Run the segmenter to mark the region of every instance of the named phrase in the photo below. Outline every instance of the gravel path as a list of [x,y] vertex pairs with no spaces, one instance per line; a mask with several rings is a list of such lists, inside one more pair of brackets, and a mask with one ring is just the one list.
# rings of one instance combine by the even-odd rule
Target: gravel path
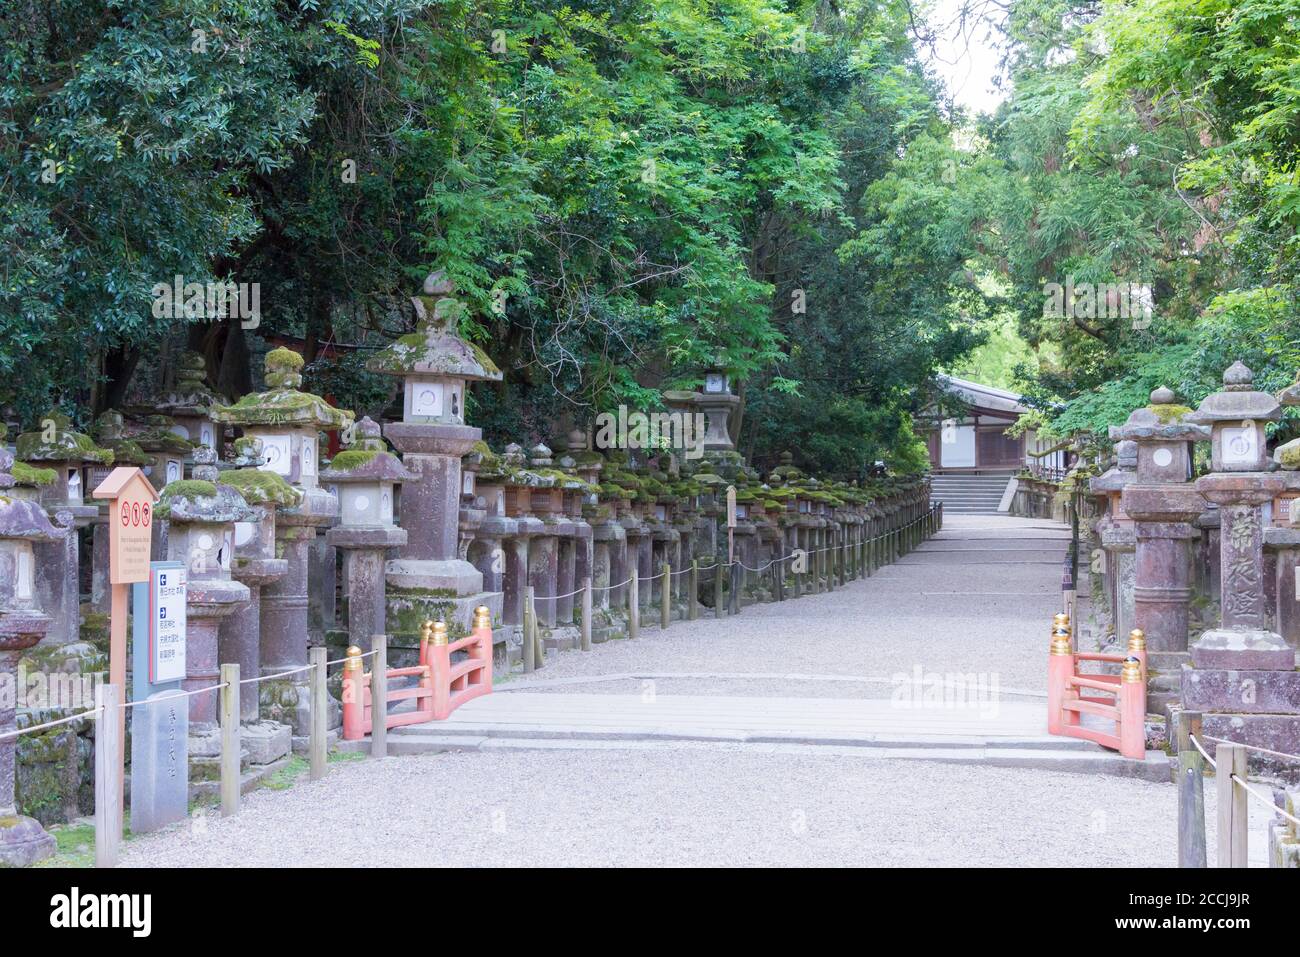
[[[1045,655],[1052,617],[1060,608],[1060,569],[1068,534],[1066,527],[1040,519],[950,515],[939,535],[897,563],[833,592],[745,608],[738,617],[673,623],[668,629],[644,626],[638,641],[610,641],[585,654],[570,652],[548,655],[546,665],[529,683],[581,676],[656,673],[853,675],[883,679],[921,667],[924,672],[998,673],[1000,687],[1046,691]],[[784,681],[735,682],[715,681],[719,694],[788,694]],[[847,697],[874,693],[867,684],[856,688],[838,682],[826,693]]]
[[[127,865],[283,866],[394,865],[755,865],[1172,866],[1176,859],[1176,793],[1171,786],[1110,777],[915,761],[887,761],[807,746],[745,746],[680,742],[668,745],[625,743],[579,749],[459,752],[332,765],[327,779],[249,795],[238,819],[210,818],[128,842],[123,853]],[[507,681],[504,689],[526,687],[595,694],[639,693],[648,674],[661,694],[880,696],[897,672],[996,673],[1001,688],[1045,691],[1045,653],[1052,615],[1058,610],[1065,527],[1039,520],[951,515],[942,534],[901,562],[833,593],[745,609],[740,617],[644,628],[641,639],[600,644],[590,653],[553,653],[538,675]],[[1206,790],[1213,848],[1213,787]]]
[[300,783],[289,791],[251,794],[237,819],[205,818],[201,824],[132,840],[123,847],[125,866],[529,866],[670,865],[863,866],[1172,866],[1176,861],[1176,795],[1172,787],[1116,778],[913,762],[886,762],[804,753],[747,753],[733,747],[666,750],[448,753],[334,765],[324,781]]

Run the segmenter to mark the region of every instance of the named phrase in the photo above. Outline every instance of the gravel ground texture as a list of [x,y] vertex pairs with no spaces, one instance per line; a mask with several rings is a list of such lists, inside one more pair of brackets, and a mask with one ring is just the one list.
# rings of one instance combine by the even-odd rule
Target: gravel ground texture
[[[1068,540],[1067,527],[1042,520],[1009,517],[949,515],[942,532],[900,561],[832,592],[747,607],[737,617],[672,623],[668,629],[646,625],[636,641],[618,640],[595,646],[590,654],[573,651],[548,654],[545,667],[527,679],[530,684],[580,676],[690,673],[694,674],[847,675],[884,679],[922,667],[924,672],[998,674],[1000,687],[1046,692],[1045,657],[1053,616],[1061,607],[1060,572]],[[720,682],[718,694],[787,694],[780,679],[764,683]],[[848,698],[871,693],[866,684],[856,689],[837,682],[824,693]]]
[[[288,791],[250,794],[238,818],[211,818],[129,841],[123,848],[124,866],[879,866],[1173,866],[1176,862],[1176,794],[1172,787],[1127,779],[922,762],[894,762],[807,753],[752,753],[733,747],[681,747],[665,750],[634,750],[450,753],[337,764],[321,782],[301,782]],[[1213,787],[1206,794],[1213,847]]]

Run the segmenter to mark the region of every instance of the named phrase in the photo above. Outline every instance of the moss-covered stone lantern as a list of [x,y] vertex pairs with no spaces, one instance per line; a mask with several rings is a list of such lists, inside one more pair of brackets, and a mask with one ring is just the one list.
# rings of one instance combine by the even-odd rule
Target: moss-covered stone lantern
[[[310,550],[320,528],[336,520],[339,506],[334,495],[319,486],[319,432],[348,428],[353,422],[352,412],[333,407],[321,397],[300,390],[303,358],[291,350],[277,347],[265,357],[265,392],[246,395],[233,405],[213,408],[214,421],[241,427],[245,436],[260,439],[264,464],[259,468],[280,475],[301,494],[298,505],[278,509],[276,524],[276,553],[289,562],[286,575],[262,589],[262,675],[296,670],[306,666],[310,639],[308,585]],[[310,727],[306,672],[299,672],[285,681],[265,682],[260,686],[264,716],[274,720],[292,723],[296,747],[305,747]],[[339,719],[336,707],[331,709],[331,726]]]
[[[1135,475],[1121,486],[1120,494],[1121,510],[1135,522],[1134,626],[1144,631],[1149,651],[1148,667],[1156,675],[1178,675],[1187,648],[1189,603],[1192,591],[1190,542],[1200,533],[1191,523],[1203,509],[1203,501],[1191,482],[1193,443],[1209,438],[1209,430],[1194,422],[1189,410],[1168,388],[1160,387],[1151,392],[1148,405],[1134,410],[1122,426],[1111,428],[1109,437],[1119,442],[1133,442],[1136,446]],[[1174,688],[1162,688],[1155,681],[1151,694],[1172,693]]]
[[152,459],[142,469],[156,489],[161,490],[167,483],[184,479],[186,462],[190,460],[195,445],[188,440],[180,429],[169,416],[156,414],[145,417],[144,428],[132,435],[132,440]]
[[393,523],[396,484],[416,479],[387,449],[377,424],[367,417],[356,425],[356,438],[349,448],[337,454],[321,479],[339,488],[341,522],[327,532],[328,543],[345,552],[349,643],[369,652],[373,635],[386,633],[385,559],[387,551],[407,544],[407,531]]
[[[249,589],[250,601],[221,621],[219,628],[219,649],[221,663],[239,663],[242,676],[258,676],[261,672],[261,594],[263,588],[283,578],[288,573],[288,560],[276,556],[276,530],[278,509],[295,507],[303,495],[276,473],[261,468],[264,463],[260,440],[254,437],[243,437],[235,441],[235,467],[221,473],[222,482],[237,490],[254,513],[252,520],[236,522],[234,526],[234,557],[230,575]],[[254,764],[266,764],[287,753],[290,741],[289,729],[274,722],[259,722],[259,695],[252,693],[240,695],[243,744]]]
[[464,423],[465,390],[469,381],[498,381],[502,374],[482,350],[460,338],[457,331],[465,306],[453,298],[454,286],[441,270],[427,277],[421,294],[412,299],[417,331],[400,338],[366,362],[370,371],[403,379],[403,420],[385,425],[384,434],[402,454],[404,467],[415,476],[402,487],[400,519],[409,539],[397,558],[387,562],[389,633],[400,633],[414,644],[423,620],[443,618],[456,633],[468,633],[475,606],[486,603],[496,619],[502,610],[500,593],[483,593],[483,574],[460,554],[460,508],[463,489],[461,460],[481,438],[481,431]]
[[[187,571],[186,614],[187,618],[185,691],[192,691],[216,684],[219,676],[218,633],[220,622],[250,600],[249,587],[232,579],[235,523],[251,521],[256,515],[236,489],[219,481],[215,452],[204,445],[194,449],[193,479],[170,483],[161,492],[155,515],[168,522],[168,560],[185,564]],[[213,766],[220,752],[217,724],[218,695],[196,694],[188,698],[191,766]]]
[[224,401],[206,385],[206,365],[203,355],[193,351],[185,351],[179,361],[175,388],[156,404],[157,410],[173,419],[178,434],[185,438],[193,445],[204,445],[221,454],[218,429],[212,417],[212,410]]
[[[43,509],[34,501],[17,498],[11,494],[15,481],[11,473],[14,457],[2,443],[0,432],[0,736],[16,731],[16,698],[12,689],[16,686],[18,661],[21,653],[37,644],[51,628],[52,620],[40,607],[35,580],[36,563],[33,544],[54,544],[72,532],[52,525]],[[17,740],[9,738],[0,740],[0,866],[26,866],[54,854],[55,842],[34,819],[18,815],[15,800]]]
[[1296,650],[1275,630],[1269,593],[1274,582],[1280,586],[1276,601],[1281,606],[1285,592],[1294,588],[1294,581],[1270,582],[1265,557],[1266,531],[1274,501],[1285,489],[1298,487],[1296,471],[1277,471],[1264,446],[1265,426],[1280,417],[1280,405],[1272,395],[1254,389],[1252,372],[1238,361],[1225,372],[1223,389],[1207,397],[1191,418],[1213,429],[1212,472],[1197,479],[1196,486],[1205,499],[1217,505],[1220,519],[1220,626],[1206,630],[1191,646],[1191,664],[1183,668],[1183,708],[1201,714],[1201,735],[1207,740],[1226,739],[1277,752],[1294,753],[1300,744],[1300,672],[1296,668]]
[[[53,409],[40,419],[37,429],[19,435],[16,441],[17,457],[26,464],[54,471],[54,481],[40,487],[39,500],[50,515],[67,511],[78,529],[88,526],[98,515],[98,505],[86,497],[87,469],[113,463],[113,450],[98,447],[88,436],[73,430],[69,418]],[[54,621],[46,637],[48,643],[64,645],[78,641],[80,613],[79,600],[80,561],[79,536],[74,531],[57,541],[37,544],[35,551],[40,573],[38,577],[41,605],[53,615]]]

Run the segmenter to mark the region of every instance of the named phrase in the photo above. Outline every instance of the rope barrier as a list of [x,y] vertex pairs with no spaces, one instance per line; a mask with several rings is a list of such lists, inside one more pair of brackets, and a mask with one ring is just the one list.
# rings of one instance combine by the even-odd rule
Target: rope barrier
[[542,595],[534,593],[534,601],[553,600],[559,600],[575,596],[582,593],[585,590],[581,587],[571,592],[554,596],[548,595]]
[[1216,762],[1209,755],[1198,740],[1195,735],[1189,735],[1190,739],[1212,770],[1217,770]]
[[259,677],[254,677],[243,679],[239,682],[240,685],[256,683],[263,681],[276,679],[312,670],[314,666],[309,665],[304,667]]
[[1300,761],[1300,756],[1275,751],[1241,742],[1222,739],[1210,736],[1205,736],[1207,740],[1222,744],[1237,745],[1245,748],[1249,750],[1297,761]]
[[[352,660],[349,656],[345,656],[342,658],[325,662],[326,667],[333,665],[346,663],[350,660]],[[355,656],[358,660],[370,657],[376,654],[376,652],[372,650],[371,652],[364,653],[358,656]],[[307,667],[310,669],[311,665]]]
[[[221,683],[185,692],[178,692],[174,694],[169,694],[168,698],[186,698],[195,696],[228,687],[228,683]],[[120,707],[124,710],[130,709],[141,705],[158,702],[150,698],[121,703]]]
[[1269,796],[1261,793],[1234,772],[1231,776],[1232,781],[1243,788],[1249,796],[1256,798],[1278,814],[1300,826],[1300,819],[1277,807]]
[[26,734],[70,723],[90,716],[99,714],[101,709],[97,706],[96,708],[67,717],[36,725],[30,726],[11,732],[0,734],[0,741],[14,739]]

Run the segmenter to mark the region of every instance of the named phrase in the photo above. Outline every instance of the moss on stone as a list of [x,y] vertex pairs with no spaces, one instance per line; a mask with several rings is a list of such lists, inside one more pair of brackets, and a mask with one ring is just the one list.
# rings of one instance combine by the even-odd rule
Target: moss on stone
[[33,487],[44,487],[53,484],[57,478],[56,470],[37,467],[19,461],[15,461],[11,470],[12,475],[17,485]]
[[277,505],[288,506],[297,504],[302,495],[277,473],[267,470],[249,468],[233,470],[222,473],[222,481],[238,490],[248,504],[257,505],[272,503]]
[[58,427],[53,441],[46,441],[41,430],[20,434],[15,443],[16,457],[26,461],[53,461],[88,462],[108,465],[114,462],[113,450],[98,448],[88,436]]
[[162,501],[171,501],[178,497],[198,498],[215,496],[217,493],[216,484],[209,481],[189,479],[190,480],[176,480],[165,486],[161,495]]
[[1168,404],[1156,404],[1146,407],[1162,424],[1170,424],[1178,422],[1186,415],[1191,413],[1192,409],[1186,405]]
[[331,471],[346,472],[353,471],[373,461],[378,455],[385,454],[382,450],[364,450],[350,449],[341,451],[331,460],[330,467]]
[[285,347],[279,347],[268,352],[265,357],[265,367],[269,370],[299,372],[304,366],[304,357],[298,353]]

